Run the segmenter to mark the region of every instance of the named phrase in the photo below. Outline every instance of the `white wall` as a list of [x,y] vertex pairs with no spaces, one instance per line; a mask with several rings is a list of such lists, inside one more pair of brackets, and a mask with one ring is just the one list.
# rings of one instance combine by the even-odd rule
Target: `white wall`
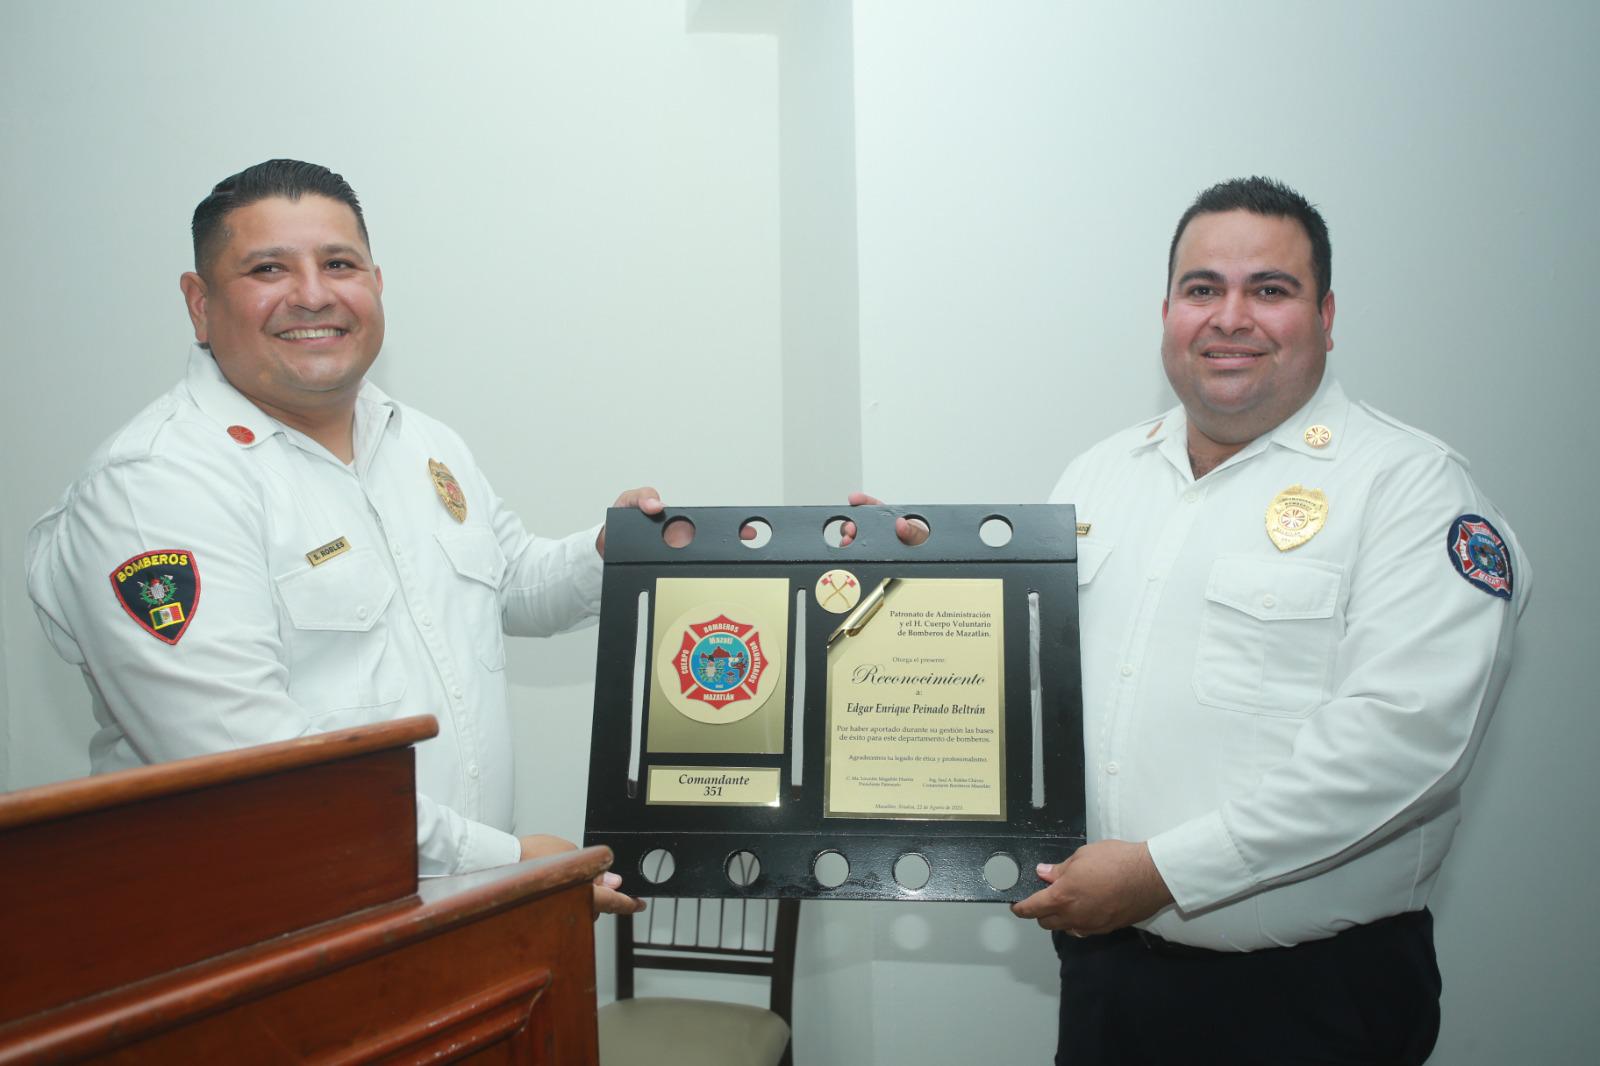
[[[1170,402],[1156,359],[1165,251],[1175,217],[1203,185],[1245,172],[1279,175],[1321,203],[1333,229],[1339,310],[1333,366],[1352,392],[1455,443],[1514,522],[1540,573],[1515,671],[1465,799],[1467,820],[1434,902],[1446,988],[1439,1064],[1581,1061],[1600,1036],[1590,999],[1599,931],[1586,889],[1600,871],[1582,832],[1596,805],[1590,766],[1600,735],[1581,664],[1593,641],[1588,554],[1598,508],[1583,462],[1599,369],[1586,341],[1597,223],[1597,83],[1587,56],[1600,16],[1582,2],[1284,5],[912,0],[627,0],[457,5],[283,0],[268,20],[255,8],[176,0],[138,6],[39,0],[0,5],[0,308],[4,313],[0,546],[0,788],[81,774],[89,723],[82,683],[41,641],[21,580],[22,536],[102,436],[180,375],[188,329],[174,280],[188,262],[188,214],[215,179],[273,154],[297,155],[339,168],[363,195],[386,288],[390,340],[377,374],[385,387],[461,428],[499,488],[534,528],[555,534],[593,521],[619,488],[649,480],[681,503],[822,502],[860,484],[901,502],[1040,500],[1071,453]],[[796,1026],[802,1063],[1045,1061],[1054,1042],[1055,969],[1046,936],[995,907],[814,904],[804,909]],[[581,832],[593,639],[515,642],[511,667],[524,827]],[[768,490],[723,489],[695,478],[706,440],[695,372],[733,361],[769,406],[723,417],[724,431],[772,457]],[[607,989],[609,923],[601,922],[602,989]]]

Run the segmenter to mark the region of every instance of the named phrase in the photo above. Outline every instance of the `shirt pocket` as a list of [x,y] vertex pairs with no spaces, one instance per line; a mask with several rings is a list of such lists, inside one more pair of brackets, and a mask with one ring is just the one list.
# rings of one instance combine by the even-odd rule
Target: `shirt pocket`
[[469,620],[485,619],[494,621],[492,627],[486,626],[483,632],[471,631],[475,655],[485,668],[492,671],[503,670],[506,661],[504,637],[501,627],[500,585],[507,567],[507,560],[493,532],[485,526],[465,526],[438,531],[435,537],[455,572],[465,583],[461,592]]
[[1076,566],[1077,584],[1081,587],[1090,585],[1111,553],[1114,545],[1101,540],[1093,540],[1080,537],[1077,542],[1077,555]]
[[1201,704],[1271,716],[1303,719],[1325,700],[1344,622],[1338,608],[1344,568],[1314,559],[1264,559],[1252,556],[1222,556],[1214,561],[1206,588],[1194,669],[1194,689]]
[[385,615],[396,590],[392,579],[370,549],[355,549],[326,563],[276,576],[273,581],[288,624],[283,627],[288,651],[289,694],[308,714],[319,728],[329,729],[384,720],[375,710],[397,702],[404,694],[408,678],[393,648]]

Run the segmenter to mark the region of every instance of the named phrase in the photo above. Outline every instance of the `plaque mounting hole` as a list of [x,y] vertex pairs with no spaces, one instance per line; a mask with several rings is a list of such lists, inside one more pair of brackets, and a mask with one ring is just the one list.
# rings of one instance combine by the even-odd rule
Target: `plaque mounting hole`
[[747,888],[754,884],[759,877],[761,869],[760,862],[756,855],[748,851],[739,851],[730,856],[725,865],[725,873],[730,883],[737,887]]
[[993,515],[985,519],[981,524],[979,530],[980,540],[986,545],[992,547],[1002,547],[1011,541],[1013,533],[1012,527],[1008,520],[1001,516]]
[[836,516],[827,520],[823,527],[822,535],[825,544],[829,547],[836,548],[849,546],[843,544],[844,527],[849,520],[841,516]]
[[[913,528],[920,525],[923,532],[920,540],[910,542],[909,546],[917,547],[925,543],[931,536],[932,529],[931,524],[926,517],[918,514],[908,514],[904,516],[906,520]],[[912,536],[916,535],[914,530]]]
[[1004,853],[997,853],[989,858],[983,869],[984,880],[996,891],[1006,891],[1014,887],[1018,882],[1020,873],[1017,862],[1009,855]]
[[669,519],[664,525],[662,531],[662,540],[670,547],[675,549],[685,547],[694,540],[696,529],[694,523],[687,517],[679,516]]
[[906,853],[896,861],[893,872],[896,882],[903,888],[909,891],[918,891],[926,887],[930,879],[931,869],[927,860],[923,855],[916,853]]
[[849,877],[849,862],[839,851],[829,850],[818,855],[813,864],[813,876],[823,888],[832,889],[843,885]]
[[657,848],[650,851],[644,855],[640,863],[640,874],[650,884],[662,884],[669,880],[675,871],[675,861],[671,853],[664,849]]
[[748,548],[756,549],[764,547],[772,540],[772,527],[766,520],[758,517],[753,517],[748,519],[741,525],[740,534],[741,543]]

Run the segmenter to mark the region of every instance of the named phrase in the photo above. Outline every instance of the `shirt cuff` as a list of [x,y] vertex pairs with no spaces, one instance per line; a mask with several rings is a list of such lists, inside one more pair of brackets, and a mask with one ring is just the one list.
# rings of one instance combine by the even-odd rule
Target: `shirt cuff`
[[486,825],[468,820],[461,850],[458,856],[456,873],[461,874],[515,863],[521,860],[521,841],[515,835],[494,829]]
[[583,603],[590,606],[592,612],[598,612],[603,573],[603,560],[596,549],[596,541],[604,526],[603,522],[565,538],[565,554],[573,582],[573,587]]
[[1187,913],[1204,909],[1244,894],[1256,886],[1256,881],[1233,841],[1219,812],[1213,811],[1153,837],[1146,841],[1149,853],[1180,911]]

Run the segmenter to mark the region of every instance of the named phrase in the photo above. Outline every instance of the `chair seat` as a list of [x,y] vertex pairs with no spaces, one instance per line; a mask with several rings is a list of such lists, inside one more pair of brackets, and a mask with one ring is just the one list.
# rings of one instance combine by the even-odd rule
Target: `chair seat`
[[598,1013],[601,1066],[775,1066],[780,1062],[790,1037],[789,1026],[771,1010],[742,1004],[669,997],[647,997],[616,1001],[601,1008]]

